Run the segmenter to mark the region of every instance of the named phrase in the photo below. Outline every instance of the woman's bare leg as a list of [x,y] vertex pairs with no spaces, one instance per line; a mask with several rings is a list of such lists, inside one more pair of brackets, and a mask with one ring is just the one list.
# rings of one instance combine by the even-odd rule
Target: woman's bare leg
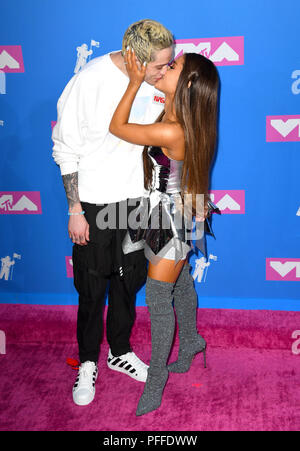
[[148,272],[148,276],[152,279],[171,283],[175,283],[182,269],[184,264],[188,264],[187,260],[181,260],[176,264],[174,260],[162,259],[155,265],[149,262]]

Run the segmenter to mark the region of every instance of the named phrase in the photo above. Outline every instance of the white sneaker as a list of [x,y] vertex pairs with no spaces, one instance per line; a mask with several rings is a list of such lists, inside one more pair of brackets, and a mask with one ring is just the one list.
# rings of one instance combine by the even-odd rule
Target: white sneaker
[[113,356],[109,348],[107,363],[108,368],[126,374],[136,380],[142,382],[146,382],[148,371],[148,366],[139,359],[133,352],[129,352],[120,356],[116,357]]
[[98,369],[95,363],[90,361],[86,361],[80,365],[78,373],[77,378],[73,387],[73,400],[75,404],[82,406],[87,405],[93,401],[95,394],[95,384],[98,374]]

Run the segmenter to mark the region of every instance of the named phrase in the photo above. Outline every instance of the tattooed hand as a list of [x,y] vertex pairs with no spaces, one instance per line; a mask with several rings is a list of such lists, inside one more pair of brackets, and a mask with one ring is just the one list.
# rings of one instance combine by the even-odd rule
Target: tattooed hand
[[[73,243],[80,245],[87,245],[89,240],[89,225],[84,216],[85,215],[71,215],[69,220],[68,229],[69,236]],[[76,172],[71,174],[67,174],[62,176],[67,198],[69,206],[69,212],[78,213],[82,211],[82,207],[80,202],[78,190],[78,172]]]

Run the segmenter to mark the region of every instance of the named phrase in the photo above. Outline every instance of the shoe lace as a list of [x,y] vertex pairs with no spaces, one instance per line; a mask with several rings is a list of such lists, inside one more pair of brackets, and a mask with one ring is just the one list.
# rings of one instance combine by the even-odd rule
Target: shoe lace
[[88,386],[92,383],[93,379],[93,373],[95,369],[95,364],[92,363],[94,362],[86,361],[80,365],[78,373],[78,383],[82,386]]

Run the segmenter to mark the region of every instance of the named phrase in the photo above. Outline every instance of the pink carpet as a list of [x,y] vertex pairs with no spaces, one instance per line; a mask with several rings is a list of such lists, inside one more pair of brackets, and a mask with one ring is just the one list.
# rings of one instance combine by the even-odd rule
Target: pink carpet
[[[210,309],[198,309],[198,328],[208,342],[207,369],[203,368],[203,355],[196,356],[189,372],[183,375],[171,374],[165,389],[161,407],[156,411],[141,417],[136,417],[135,412],[138,400],[143,390],[143,384],[108,369],[105,363],[108,347],[104,339],[100,360],[100,370],[94,402],[87,407],[77,407],[72,400],[71,390],[77,373],[65,363],[68,357],[77,358],[76,329],[76,306],[4,305],[0,306],[0,330],[6,334],[6,354],[0,354],[0,430],[21,431],[238,431],[295,431],[300,429],[300,354],[292,353],[293,331],[300,330],[300,312],[258,311]],[[144,361],[149,362],[151,350],[148,311],[143,307],[138,307],[136,323],[132,335],[132,345],[135,351]],[[176,337],[170,361],[175,360],[179,342]]]

